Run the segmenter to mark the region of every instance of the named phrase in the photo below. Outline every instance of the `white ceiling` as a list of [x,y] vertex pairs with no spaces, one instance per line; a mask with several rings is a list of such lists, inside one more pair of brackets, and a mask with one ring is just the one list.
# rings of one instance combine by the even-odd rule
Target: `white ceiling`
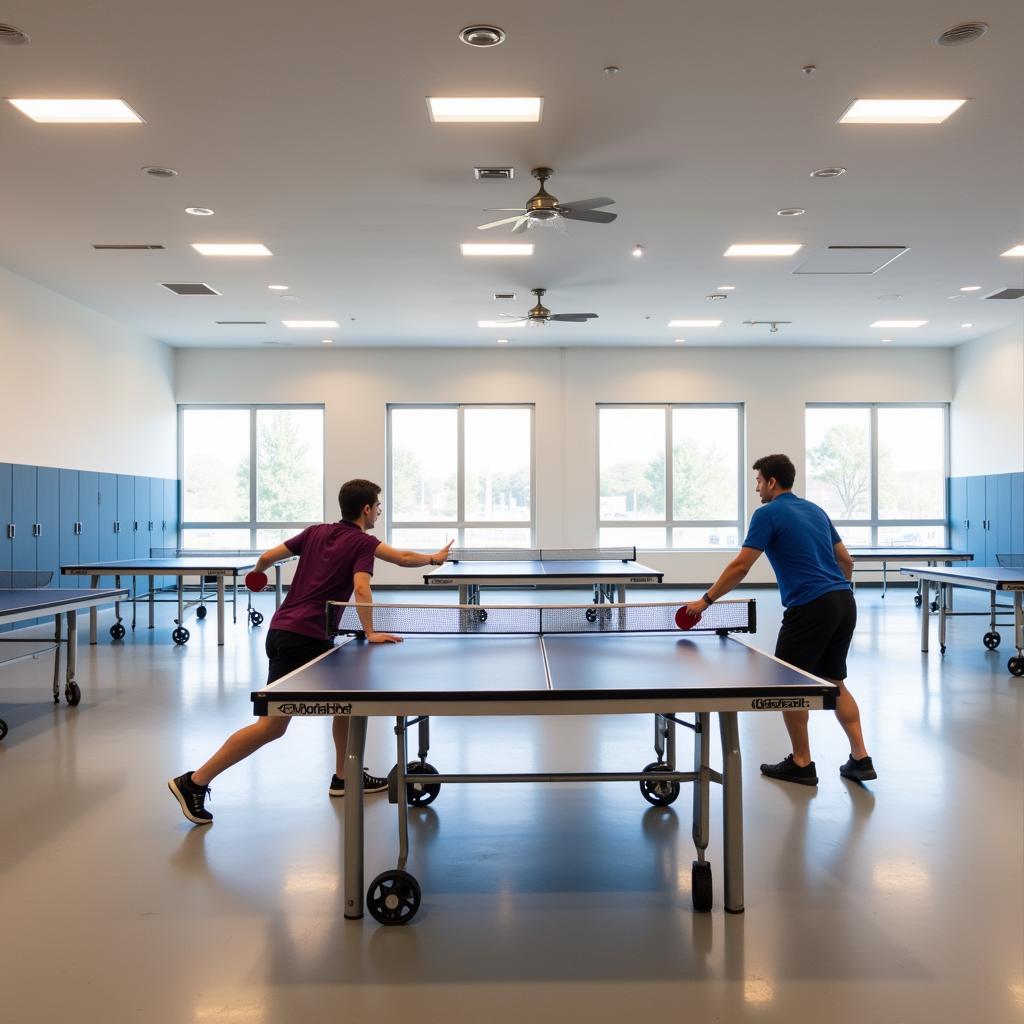
[[[123,97],[147,122],[136,126],[43,126],[0,104],[0,262],[16,272],[174,346],[246,346],[278,341],[319,346],[324,333],[288,331],[281,319],[337,319],[339,345],[490,346],[505,333],[514,345],[672,345],[678,335],[697,345],[866,345],[888,334],[868,326],[875,318],[927,319],[927,327],[894,335],[898,345],[950,346],[1022,320],[1023,303],[977,298],[1024,281],[1024,262],[998,255],[1024,239],[1023,141],[1019,68],[1024,12],[1021,0],[989,0],[980,8],[949,0],[864,0],[854,5],[805,0],[622,3],[618,0],[332,3],[315,0],[184,0],[156,6],[132,0],[7,0],[0,19],[30,33],[30,46],[0,48],[1,95]],[[476,232],[486,206],[521,206],[535,190],[531,166],[555,167],[549,189],[564,201],[608,194],[620,218],[609,226],[570,222],[566,233],[530,231],[538,252],[530,259],[469,260],[459,255],[459,242],[509,240],[502,230]],[[425,95],[543,95],[541,125],[434,125],[428,120]],[[970,102],[942,126],[841,126],[834,123],[855,97],[970,97]],[[792,276],[804,258],[828,244],[905,245],[911,250],[874,276]],[[511,308],[492,299],[493,291],[517,291],[516,313],[527,311],[532,286],[546,286],[553,312],[597,312],[597,321],[500,333],[475,325]],[[806,247],[792,259],[737,261],[721,257],[729,243],[792,240]],[[188,247],[192,241],[263,241],[275,252],[271,259],[202,258]],[[509,38],[494,50],[474,50],[457,40],[458,29],[477,21],[501,25]],[[990,33],[973,44],[948,49],[934,44],[939,31],[974,18],[990,22]],[[509,164],[517,171],[513,183],[476,182],[473,166]],[[162,253],[96,253],[92,243],[163,243]],[[161,282],[207,282],[220,297],[176,297]],[[715,330],[667,328],[675,318],[723,318]],[[159,181],[139,171],[151,163],[176,167],[179,177]],[[838,180],[812,180],[809,171],[832,164],[849,168]],[[745,319],[794,321],[777,334],[741,324]],[[268,327],[217,327],[214,320],[268,320]],[[726,302],[704,298],[722,283],[738,286]],[[213,218],[188,217],[185,206],[211,206]],[[290,284],[294,302],[266,289],[274,282]],[[777,208],[806,207],[803,218],[779,218]],[[642,261],[629,256],[638,241],[648,250]],[[949,299],[975,283],[982,292]]]

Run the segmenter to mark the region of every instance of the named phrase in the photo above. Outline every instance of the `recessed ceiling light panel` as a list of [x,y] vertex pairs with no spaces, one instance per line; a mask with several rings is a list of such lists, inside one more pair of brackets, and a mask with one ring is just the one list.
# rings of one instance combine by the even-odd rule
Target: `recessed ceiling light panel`
[[184,209],[187,214],[195,216],[210,216],[214,215],[214,211],[210,208],[194,207],[188,207]]
[[330,329],[339,327],[338,321],[333,320],[282,320],[284,326],[294,329]]
[[460,247],[463,256],[529,256],[533,255],[535,247],[533,243],[462,243]]
[[11,104],[36,123],[61,124],[114,123],[144,123],[143,119],[122,99],[24,99],[9,99]]
[[501,320],[480,320],[477,327],[486,328],[491,328],[510,329],[521,328],[525,326],[525,321],[512,322]]
[[872,327],[888,329],[911,328],[918,328],[928,323],[928,320],[877,320],[871,324]]
[[856,99],[838,120],[838,124],[941,124],[965,103],[967,99]]
[[981,290],[981,286],[964,286],[960,288],[960,292],[973,292]]
[[721,325],[723,321],[719,319],[675,319],[668,322],[668,327],[717,327]]
[[803,247],[801,243],[759,243],[755,244],[731,244],[723,255],[727,257],[779,257],[792,256]]
[[271,284],[267,286],[269,290],[282,291],[287,291],[289,287],[288,285],[278,284]]
[[1005,257],[1024,257],[1024,244],[1019,244],[1000,254]]
[[272,252],[262,243],[192,243],[192,247],[201,254],[207,256],[271,256]]
[[541,119],[543,99],[539,97],[428,97],[427,102],[431,120],[436,123],[538,123]]
[[807,211],[803,208],[798,208],[795,207],[791,208],[784,208],[777,210],[777,216],[792,217],[804,215]]

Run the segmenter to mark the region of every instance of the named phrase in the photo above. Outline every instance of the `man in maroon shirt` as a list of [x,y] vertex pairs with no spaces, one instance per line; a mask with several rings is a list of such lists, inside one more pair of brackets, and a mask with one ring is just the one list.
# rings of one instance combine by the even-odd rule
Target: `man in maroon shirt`
[[[254,570],[262,572],[281,559],[300,556],[287,596],[272,618],[266,641],[269,664],[268,683],[277,680],[331,649],[333,642],[325,636],[325,605],[328,600],[347,601],[354,595],[358,603],[372,603],[371,580],[375,557],[406,568],[444,564],[452,542],[431,555],[396,549],[367,534],[374,526],[381,510],[379,485],[357,478],[344,484],[339,493],[341,522],[315,525],[261,555]],[[168,786],[187,818],[196,824],[210,824],[214,816],[204,807],[211,780],[267,743],[283,736],[291,719],[284,717],[264,717],[232,734],[209,760],[198,769],[168,781]],[[333,733],[336,751],[336,770],[329,789],[330,796],[344,796],[344,764],[348,735],[348,719],[333,717]],[[388,788],[386,779],[372,776],[364,770],[364,792],[376,792]],[[402,638],[368,629],[366,637],[369,643],[400,643]]]

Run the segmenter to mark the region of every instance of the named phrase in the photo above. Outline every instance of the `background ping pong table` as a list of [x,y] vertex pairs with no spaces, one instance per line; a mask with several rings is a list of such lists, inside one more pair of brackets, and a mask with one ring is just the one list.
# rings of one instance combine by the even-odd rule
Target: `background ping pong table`
[[[445,784],[462,783],[633,781],[651,804],[666,805],[677,798],[681,782],[693,782],[693,838],[698,853],[691,872],[694,908],[703,911],[712,909],[712,877],[708,860],[710,782],[723,786],[724,906],[734,914],[744,910],[741,760],[737,718],[738,712],[834,708],[839,688],[738,642],[730,632],[752,632],[756,626],[755,601],[721,601],[709,608],[696,629],[683,633],[673,625],[677,604],[605,604],[595,611],[592,605],[532,607],[488,606],[482,618],[463,606],[340,605],[338,632],[355,634],[314,661],[251,695],[257,716],[344,716],[350,720],[345,776],[344,868],[346,918],[360,918],[364,911],[362,769],[368,716],[392,716],[396,719],[397,763],[389,779],[389,799],[398,805],[399,846],[398,867],[378,874],[365,893],[370,914],[382,924],[404,924],[414,916],[422,898],[418,881],[408,872],[408,803],[418,806],[432,802]],[[440,773],[425,760],[429,749],[428,716],[612,715],[654,713],[656,761],[633,771],[493,775]],[[695,731],[693,771],[676,770],[676,725]],[[405,635],[403,644],[369,645],[360,636],[366,614],[372,614],[373,629]],[[710,769],[710,713],[718,713],[723,762],[722,773]],[[407,730],[419,725],[418,759],[407,763]],[[693,712],[692,722],[678,717]]]
[[[943,548],[907,547],[880,547],[852,547],[848,548],[856,573],[858,563],[870,563],[881,564],[883,588],[881,596],[885,598],[887,590],[887,569],[890,564],[898,567],[907,564],[922,563],[928,566],[951,565],[955,562],[967,563],[973,560],[974,554]],[[919,606],[923,600],[922,585],[919,580],[914,603]],[[860,571],[865,571],[863,564]]]
[[[176,577],[176,595],[169,600],[177,602],[178,612],[172,637],[175,644],[183,645],[190,639],[190,631],[184,626],[184,612],[189,607],[196,606],[196,618],[202,619],[206,617],[207,583],[213,583],[216,598],[218,646],[223,646],[226,584],[230,583],[233,621],[237,621],[237,596],[240,578],[253,569],[261,553],[250,551],[188,551],[176,549],[153,549],[149,558],[86,563],[61,566],[63,575],[87,575],[91,577],[91,587],[97,587],[101,577],[112,575],[118,588],[123,577],[131,577],[132,631],[136,625],[136,607],[139,600],[147,601],[149,615],[148,628],[154,628],[155,604],[168,600],[160,596],[154,583],[156,577],[167,576]],[[115,604],[115,622],[110,629],[110,636],[117,641],[126,635],[118,600]],[[199,595],[197,600],[185,601],[185,577],[199,577]],[[281,563],[274,565],[276,604],[280,605],[282,597]],[[95,607],[90,610],[90,644],[97,644],[97,620]],[[251,607],[251,598],[247,613],[248,622],[255,626],[263,622],[263,615]],[[139,596],[137,584],[138,577],[148,578],[148,591]]]
[[652,585],[662,583],[664,573],[636,562],[636,547],[617,548],[565,549],[490,549],[474,548],[452,549],[448,562],[423,576],[427,587],[458,587],[460,605],[481,604],[481,587],[537,585],[556,586],[593,585],[595,603],[614,602],[624,603],[627,585]]
[[[1012,614],[1016,655],[1008,658],[1007,670],[1015,676],[1024,676],[1024,566],[1018,567],[926,568],[907,566],[900,569],[903,575],[914,577],[927,584],[936,584],[939,589],[937,605],[940,651],[945,654],[946,646],[947,620],[952,617],[967,616],[983,616],[989,618],[989,629],[982,638],[985,648],[993,651],[1000,645],[1001,637],[997,629],[999,615]],[[952,590],[957,587],[990,592],[989,608],[984,611],[952,610]],[[929,622],[930,602],[926,601],[921,605],[921,651],[929,651]],[[1000,592],[1009,592],[1013,604],[1000,604],[997,599]]]
[[[59,704],[59,681],[62,643],[67,649],[64,695],[68,705],[75,706],[80,702],[81,692],[76,680],[77,612],[87,608],[94,612],[97,607],[128,595],[127,591],[114,589],[80,589],[18,586],[21,576],[36,576],[36,573],[0,572],[0,624],[15,624],[53,615],[55,624],[54,640],[49,646],[38,647],[39,640],[35,638],[13,637],[7,634],[0,636],[0,643],[32,644],[35,649],[30,653],[2,662],[7,664],[38,656],[52,649],[54,653],[53,702]],[[0,740],[8,733],[7,723],[0,719]],[[67,630],[65,637],[62,621],[66,616]]]

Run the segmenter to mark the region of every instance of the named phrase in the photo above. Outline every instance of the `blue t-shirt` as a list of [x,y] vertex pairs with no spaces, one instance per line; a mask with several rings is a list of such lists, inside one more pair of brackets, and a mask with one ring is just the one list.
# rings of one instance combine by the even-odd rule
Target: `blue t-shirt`
[[777,577],[783,605],[788,607],[806,604],[828,592],[852,588],[840,569],[833,546],[841,540],[827,514],[818,506],[789,492],[784,492],[754,512],[742,546],[757,549],[765,553]]

